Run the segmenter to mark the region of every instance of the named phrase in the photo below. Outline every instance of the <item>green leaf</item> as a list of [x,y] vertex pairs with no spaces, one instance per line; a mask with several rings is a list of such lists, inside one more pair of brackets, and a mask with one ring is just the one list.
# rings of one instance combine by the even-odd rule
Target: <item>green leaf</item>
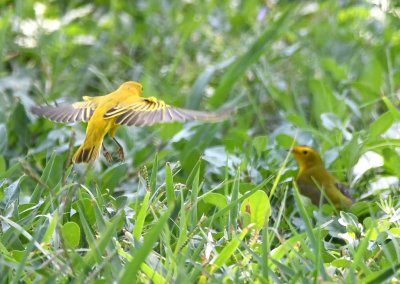
[[345,226],[348,232],[352,232],[358,235],[362,234],[361,233],[361,223],[360,225],[357,218],[354,214],[342,211],[340,211],[340,216],[339,223],[344,226]]
[[266,147],[268,143],[268,136],[262,135],[264,136],[258,136],[254,137],[253,142],[253,146],[256,150],[259,157],[264,150],[265,152]]
[[396,227],[389,229],[389,231],[394,237],[399,238],[400,238],[400,229],[399,227]]
[[[2,204],[4,204],[4,208],[6,208],[12,203],[18,200],[19,199],[20,189],[20,184],[24,177],[24,175],[17,180],[11,184],[5,189],[4,196],[4,200],[1,201]],[[3,185],[5,182],[6,181],[3,181]]]
[[265,225],[268,221],[271,214],[271,210],[269,198],[265,192],[261,190],[257,191],[251,196],[244,200],[241,206],[241,210],[242,214],[247,213],[250,215],[250,219],[251,223],[255,224],[256,230],[261,230]]
[[351,261],[347,259],[336,259],[331,262],[332,267],[333,266],[339,268],[348,268],[352,266],[352,261]]
[[224,208],[228,203],[226,196],[223,195],[218,193],[210,192],[208,193],[207,193],[202,197],[204,202],[210,204],[211,204],[219,208]]
[[370,125],[369,132],[368,131],[370,139],[371,138],[375,138],[379,136],[385,132],[390,128],[394,121],[393,114],[389,111],[384,113],[380,116]]
[[81,234],[79,225],[74,222],[67,222],[61,227],[61,231],[66,245],[71,248],[75,248],[79,245],[80,239]]

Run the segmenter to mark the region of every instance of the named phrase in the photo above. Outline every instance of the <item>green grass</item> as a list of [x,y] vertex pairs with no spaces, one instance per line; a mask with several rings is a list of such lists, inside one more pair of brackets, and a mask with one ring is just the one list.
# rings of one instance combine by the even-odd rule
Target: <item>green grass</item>
[[[399,6],[393,1],[386,10],[365,1],[340,2],[332,1],[279,1],[266,7],[263,1],[136,1],[131,4],[120,1],[95,1],[92,5],[82,1],[16,1],[0,3],[0,276],[1,283],[113,283],[302,283],[397,283],[400,264],[399,180],[400,172],[399,100],[400,80],[400,35]],[[28,109],[34,104],[79,100],[84,95],[94,96],[106,94],[128,80],[140,81],[144,86],[144,96],[157,96],[172,105],[212,111],[237,106],[238,112],[227,120],[213,124],[203,123],[169,124],[143,128],[121,128],[117,134],[125,150],[126,162],[110,164],[102,157],[92,165],[70,165],[71,156],[84,137],[84,126],[56,124],[33,116]],[[287,150],[296,143],[313,146],[322,153],[327,167],[339,180],[348,183],[357,201],[348,212],[338,212],[326,204],[319,209],[299,194],[292,181],[298,167]],[[382,164],[357,172],[363,157],[371,152],[381,156]],[[109,148],[114,150],[112,141],[105,140]]]

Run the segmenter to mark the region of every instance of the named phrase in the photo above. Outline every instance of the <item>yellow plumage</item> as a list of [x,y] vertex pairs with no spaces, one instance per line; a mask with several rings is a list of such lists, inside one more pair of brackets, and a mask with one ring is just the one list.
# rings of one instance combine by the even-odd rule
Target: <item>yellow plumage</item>
[[[321,158],[317,151],[310,147],[304,146],[298,146],[293,148],[292,152],[297,160],[299,167],[299,171],[296,180],[300,193],[310,198],[315,205],[320,205],[321,191],[324,192],[323,196],[329,198],[330,202],[338,209],[349,208],[353,202],[351,197],[347,192],[343,184],[338,183],[336,179],[327,171]],[[322,202],[326,203],[325,197]]]
[[121,146],[115,138],[116,130],[122,125],[147,126],[157,123],[164,123],[166,122],[196,120],[215,121],[228,117],[232,110],[228,110],[222,113],[218,114],[204,112],[178,108],[167,105],[166,103],[153,97],[145,98],[141,96],[143,89],[142,85],[137,82],[130,81],[124,83],[115,91],[107,95],[95,97],[84,96],[83,101],[74,103],[70,105],[32,107],[31,111],[36,114],[57,122],[75,122],[79,121],[88,122],[84,143],[77,150],[72,159],[73,163],[88,162],[96,160],[103,146],[105,156],[109,162],[112,158],[109,152],[105,148],[103,144],[103,139],[107,134],[117,143],[119,158],[124,160],[124,152]]

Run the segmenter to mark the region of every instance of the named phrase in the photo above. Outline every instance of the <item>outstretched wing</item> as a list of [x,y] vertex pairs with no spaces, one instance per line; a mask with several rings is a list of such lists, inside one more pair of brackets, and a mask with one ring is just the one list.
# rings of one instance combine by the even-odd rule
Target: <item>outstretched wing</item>
[[84,97],[87,101],[78,102],[71,104],[65,104],[53,106],[48,105],[40,106],[35,106],[31,108],[31,112],[39,116],[45,117],[55,122],[70,123],[79,121],[88,122],[96,108],[97,104],[91,101],[90,101],[88,97]]
[[228,117],[233,112],[233,108],[220,113],[211,113],[172,107],[164,102],[153,97],[141,98],[133,103],[128,105],[118,105],[107,111],[103,117],[106,119],[117,117],[115,123],[120,125],[149,126],[158,123],[179,122],[195,120],[212,121],[217,121]]

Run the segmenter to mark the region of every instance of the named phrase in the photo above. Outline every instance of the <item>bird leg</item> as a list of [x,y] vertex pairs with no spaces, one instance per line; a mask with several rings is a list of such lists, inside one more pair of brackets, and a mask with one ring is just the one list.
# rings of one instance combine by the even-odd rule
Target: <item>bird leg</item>
[[113,160],[111,153],[108,151],[104,145],[104,143],[102,143],[103,154],[107,161],[111,163]]
[[124,152],[123,148],[117,140],[113,137],[112,138],[115,142],[117,144],[118,148],[117,152],[119,157],[120,161],[124,161],[125,159]]

